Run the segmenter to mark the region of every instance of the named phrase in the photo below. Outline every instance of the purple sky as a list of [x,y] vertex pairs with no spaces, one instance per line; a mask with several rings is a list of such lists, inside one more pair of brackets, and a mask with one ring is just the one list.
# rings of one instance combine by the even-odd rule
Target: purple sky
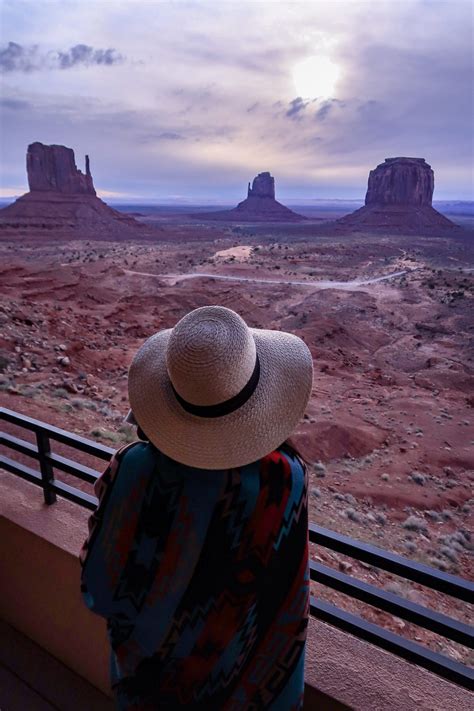
[[473,199],[473,27],[471,3],[463,0],[320,1],[298,2],[160,2],[100,0],[3,0],[1,6],[1,196],[14,196],[26,191],[25,153],[29,142],[64,144],[75,149],[77,165],[83,169],[84,154],[89,152],[96,189],[105,198],[159,200],[183,198],[193,201],[236,201],[245,197],[247,183],[259,172],[269,169],[276,178],[277,198],[364,198],[369,170],[389,156],[423,156],[435,171],[435,199]]

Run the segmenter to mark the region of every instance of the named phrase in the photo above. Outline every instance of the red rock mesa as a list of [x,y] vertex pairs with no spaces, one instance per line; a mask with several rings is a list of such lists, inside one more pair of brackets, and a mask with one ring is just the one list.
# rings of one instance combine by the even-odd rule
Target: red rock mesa
[[46,145],[36,142],[28,146],[26,161],[28,180],[30,191],[5,208],[0,211],[0,228],[4,229],[13,228],[40,231],[47,230],[63,232],[73,229],[100,236],[107,236],[107,231],[124,228],[141,227],[140,223],[127,215],[113,209],[97,197],[90,169],[89,157],[86,156],[85,174],[78,169],[75,162],[74,151],[70,148],[58,145]]
[[262,172],[255,177],[251,187],[249,182],[247,198],[238,204],[236,208],[230,210],[196,214],[192,216],[199,219],[246,222],[289,222],[304,221],[306,218],[290,210],[275,199],[275,178],[268,172]]
[[458,226],[442,215],[431,206],[434,187],[434,173],[430,165],[423,158],[397,157],[388,158],[369,173],[368,186],[365,201],[365,206],[336,221],[336,225],[356,230],[383,230],[389,232],[404,233],[408,232],[429,233],[449,229],[459,229]]

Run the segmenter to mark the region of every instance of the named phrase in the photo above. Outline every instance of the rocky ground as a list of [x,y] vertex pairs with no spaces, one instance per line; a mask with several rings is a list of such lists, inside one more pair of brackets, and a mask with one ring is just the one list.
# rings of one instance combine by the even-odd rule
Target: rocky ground
[[[2,405],[116,447],[134,437],[132,429],[121,422],[127,411],[127,368],[142,340],[161,328],[170,327],[190,309],[207,304],[221,304],[237,310],[251,326],[289,330],[304,338],[313,353],[315,369],[313,396],[295,438],[310,463],[310,519],[316,523],[464,577],[473,578],[472,533],[474,460],[474,352],[473,348],[474,242],[468,235],[452,238],[311,234],[311,226],[190,226],[183,223],[157,226],[150,237],[132,242],[83,240],[23,239],[3,233],[0,251],[3,267],[0,309],[0,381]],[[472,611],[464,604],[312,545],[312,558],[466,621]],[[458,659],[468,659],[464,648],[314,584],[314,593]],[[369,285],[338,283],[364,280],[402,271],[406,273]],[[217,280],[212,275],[239,277],[250,281]]]

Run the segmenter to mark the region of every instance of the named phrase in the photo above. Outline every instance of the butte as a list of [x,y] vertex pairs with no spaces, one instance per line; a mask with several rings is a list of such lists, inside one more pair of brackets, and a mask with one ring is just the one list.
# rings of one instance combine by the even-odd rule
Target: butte
[[434,173],[431,167],[423,158],[404,157],[386,158],[386,160],[369,173],[368,187],[363,207],[337,220],[334,225],[338,231],[376,231],[399,233],[433,234],[461,229],[431,206],[434,187]]
[[241,202],[234,208],[230,210],[194,214],[190,216],[197,219],[225,221],[248,222],[294,222],[305,221],[306,218],[296,213],[280,203],[275,198],[275,178],[268,172],[262,172],[254,178],[252,185],[248,184],[247,198]]
[[61,234],[73,232],[75,237],[83,235],[89,237],[104,238],[129,234],[142,225],[131,217],[110,207],[96,195],[90,168],[89,157],[85,156],[85,175],[76,166],[74,152],[71,148],[59,145],[45,145],[36,141],[28,146],[26,161],[29,191],[10,205],[0,210],[0,228],[18,230],[39,234]]

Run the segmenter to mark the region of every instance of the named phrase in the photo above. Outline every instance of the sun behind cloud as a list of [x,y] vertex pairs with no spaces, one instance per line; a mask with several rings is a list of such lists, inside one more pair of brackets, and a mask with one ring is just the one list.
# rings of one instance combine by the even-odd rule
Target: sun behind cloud
[[333,98],[335,95],[335,88],[340,75],[340,68],[329,57],[321,56],[310,56],[296,65],[293,69],[293,79],[297,95],[304,99],[326,98]]

